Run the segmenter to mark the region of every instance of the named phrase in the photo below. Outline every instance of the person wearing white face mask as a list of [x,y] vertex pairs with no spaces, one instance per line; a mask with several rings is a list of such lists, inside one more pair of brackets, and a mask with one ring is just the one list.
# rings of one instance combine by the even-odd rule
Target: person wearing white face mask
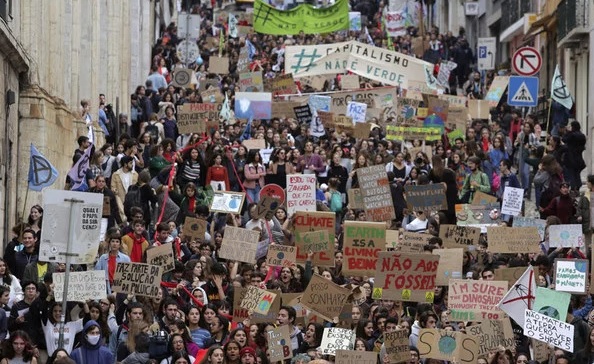
[[71,354],[72,359],[78,364],[113,364],[114,360],[113,356],[109,349],[103,345],[103,342],[99,325],[96,321],[90,320],[84,326],[84,334],[81,342],[81,346],[74,350]]

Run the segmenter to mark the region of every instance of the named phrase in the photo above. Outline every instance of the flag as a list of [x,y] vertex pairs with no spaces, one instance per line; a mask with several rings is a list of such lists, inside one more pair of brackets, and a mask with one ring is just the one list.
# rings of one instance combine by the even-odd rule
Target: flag
[[31,142],[30,149],[30,163],[28,177],[28,183],[29,189],[36,191],[40,191],[44,188],[52,185],[58,177],[58,170],[43,156],[39,152]]
[[88,187],[86,179],[86,173],[89,167],[90,158],[91,154],[94,149],[93,144],[86,149],[84,153],[80,158],[73,166],[68,173],[68,177],[70,178],[70,182],[71,190],[78,191],[84,191],[88,190]]
[[369,33],[367,26],[365,26],[365,33],[367,38],[368,44],[370,44],[374,46],[375,46],[375,44],[372,38]]
[[534,304],[536,288],[536,281],[534,275],[533,267],[529,266],[528,268],[519,279],[515,282],[507,293],[498,304],[497,306],[512,318],[516,323],[522,327],[524,327],[525,309],[532,309]]
[[240,138],[240,142],[242,142],[251,138],[251,127],[253,118],[251,117],[250,117],[242,134]]
[[219,115],[223,120],[228,121],[231,119],[231,110],[229,105],[229,101],[227,93],[225,93],[225,99],[224,101]]
[[567,109],[571,110],[573,104],[573,100],[570,94],[569,88],[567,86],[561,75],[559,65],[557,65],[555,69],[554,75],[552,80],[551,89],[551,96],[553,100],[563,105]]
[[238,26],[238,21],[234,14],[229,13],[229,17],[228,20],[228,24],[229,36],[233,38],[237,38],[238,36],[238,29],[237,24]]
[[220,29],[219,38],[219,57],[221,57],[223,52],[224,46],[224,30],[222,29]]
[[248,57],[249,61],[252,61],[254,56],[256,53],[256,49],[249,39],[246,39],[246,45],[248,48]]

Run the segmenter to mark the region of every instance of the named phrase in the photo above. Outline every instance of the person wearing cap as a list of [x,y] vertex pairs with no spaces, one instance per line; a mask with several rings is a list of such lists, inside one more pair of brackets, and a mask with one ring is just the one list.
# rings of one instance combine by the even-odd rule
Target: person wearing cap
[[243,364],[255,364],[256,362],[256,352],[252,347],[246,346],[240,350],[240,354],[241,362]]
[[572,219],[576,214],[576,208],[572,197],[569,195],[570,187],[569,182],[563,181],[560,185],[560,195],[552,199],[548,205],[544,208],[540,207],[539,209],[545,217],[552,216],[556,216],[560,219],[562,224],[570,224]]

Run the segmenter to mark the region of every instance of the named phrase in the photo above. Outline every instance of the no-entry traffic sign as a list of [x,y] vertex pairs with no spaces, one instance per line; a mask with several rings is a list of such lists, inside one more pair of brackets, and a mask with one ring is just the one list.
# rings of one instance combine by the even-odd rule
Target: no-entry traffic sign
[[514,71],[518,74],[524,76],[530,76],[534,75],[539,72],[542,65],[542,58],[539,52],[535,48],[529,47],[524,47],[517,50],[514,54],[512,58],[512,66]]

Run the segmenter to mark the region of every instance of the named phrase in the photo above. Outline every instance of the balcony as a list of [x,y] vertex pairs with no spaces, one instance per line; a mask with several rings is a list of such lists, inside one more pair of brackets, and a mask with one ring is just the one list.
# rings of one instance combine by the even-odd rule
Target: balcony
[[588,34],[589,22],[589,0],[561,0],[556,10],[557,21],[558,45],[559,47],[567,43],[576,42],[580,40],[584,36]]
[[502,31],[510,27],[524,16],[525,13],[533,12],[532,1],[530,0],[503,0],[501,4],[502,13],[501,16],[501,27]]

